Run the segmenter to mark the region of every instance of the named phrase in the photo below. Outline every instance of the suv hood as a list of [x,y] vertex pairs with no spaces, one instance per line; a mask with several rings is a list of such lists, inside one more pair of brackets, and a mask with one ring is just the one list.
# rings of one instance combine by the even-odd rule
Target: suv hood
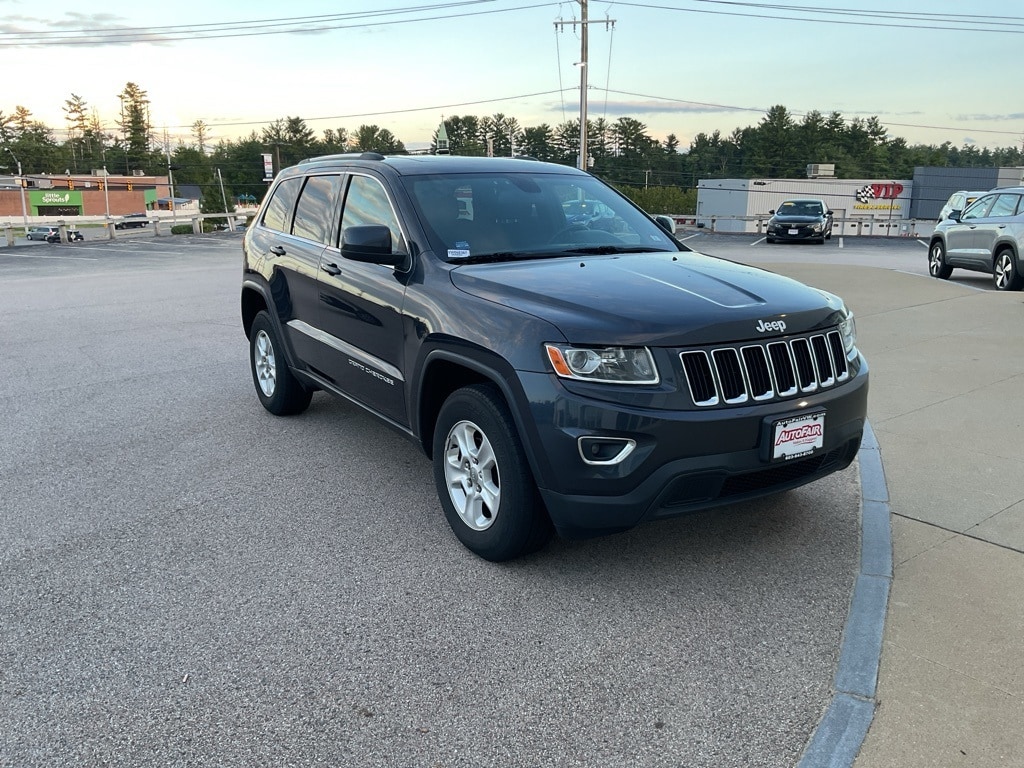
[[[543,318],[557,327],[570,343],[676,346],[730,342],[803,332],[836,324],[840,319],[841,304],[814,288],[764,270],[692,252],[658,253],[549,259],[459,266],[450,271],[453,284],[463,292]],[[766,324],[782,321],[784,329],[777,325],[770,332],[757,329],[761,320]]]

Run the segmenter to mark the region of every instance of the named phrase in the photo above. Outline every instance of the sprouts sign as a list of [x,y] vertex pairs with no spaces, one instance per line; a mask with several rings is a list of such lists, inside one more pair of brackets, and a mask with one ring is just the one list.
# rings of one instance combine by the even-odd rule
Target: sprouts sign
[[69,190],[34,190],[29,192],[29,201],[33,209],[33,215],[80,215],[82,211],[82,192]]

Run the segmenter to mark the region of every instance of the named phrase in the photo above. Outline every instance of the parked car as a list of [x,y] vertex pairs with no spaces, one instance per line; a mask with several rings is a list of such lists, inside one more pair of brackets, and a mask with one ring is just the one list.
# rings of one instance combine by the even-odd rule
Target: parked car
[[810,241],[822,244],[831,237],[833,226],[833,213],[822,200],[815,199],[796,199],[784,201],[777,210],[771,210],[766,232],[766,243],[772,243],[786,241]]
[[952,193],[940,211],[937,222],[941,222],[949,218],[954,211],[961,213],[974,201],[986,193],[985,191],[968,191],[963,190]]
[[[849,466],[857,454],[865,423],[869,368],[856,347],[854,316],[839,297],[773,273],[690,251],[618,191],[584,171],[531,159],[363,154],[315,158],[279,172],[242,241],[241,317],[256,397],[265,409],[279,416],[303,412],[319,390],[360,406],[416,443],[431,460],[440,505],[455,536],[469,549],[489,561],[513,558],[542,546],[554,530],[568,538],[620,532],[639,524],[797,487]],[[604,214],[587,224],[568,201],[596,201]],[[473,199],[468,219],[461,198]]]
[[962,215],[953,210],[951,217],[937,224],[930,240],[928,262],[930,275],[940,279],[948,279],[955,268],[991,273],[996,290],[1020,290],[1024,285],[1024,264],[1021,259],[1024,252],[1024,187],[1001,188],[984,194],[969,205]]
[[[70,229],[66,229],[66,235],[68,242],[84,241],[84,235],[80,230],[68,228]],[[60,235],[58,231],[49,235],[46,239],[48,243],[56,243],[60,242]]]
[[26,239],[31,240],[47,241],[52,235],[56,235],[59,240],[59,228],[56,226],[32,226],[27,230]]
[[132,214],[127,214],[120,220],[114,223],[115,230],[121,230],[135,228],[145,228],[148,224],[148,213],[134,213]]

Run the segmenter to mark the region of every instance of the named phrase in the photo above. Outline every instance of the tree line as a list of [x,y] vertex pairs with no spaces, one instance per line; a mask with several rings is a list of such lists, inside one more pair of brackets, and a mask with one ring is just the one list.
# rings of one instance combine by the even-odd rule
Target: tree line
[[[805,178],[807,164],[834,164],[837,178],[912,178],[914,166],[995,167],[1024,165],[1024,154],[1019,148],[909,144],[903,138],[890,136],[877,117],[846,119],[840,112],[810,112],[798,119],[785,106],[775,105],[755,125],[734,129],[730,135],[698,133],[685,150],[674,133],[660,141],[650,136],[646,125],[633,117],[587,121],[588,166],[593,173],[616,186],[652,213],[693,213],[698,180],[708,178]],[[277,169],[315,155],[365,151],[399,154],[408,152],[402,141],[385,128],[364,124],[351,131],[343,127],[328,128],[318,134],[300,117],[284,117],[240,139],[210,141],[210,127],[199,119],[191,126],[190,141],[180,141],[174,146],[151,125],[148,93],[138,85],[129,81],[119,95],[120,109],[114,130],[103,124],[85,99],[74,93],[64,102],[66,140],[58,141],[50,127],[35,119],[29,109],[19,104],[9,116],[0,110],[0,167],[7,165],[5,154],[20,161],[24,174],[86,173],[105,166],[109,173],[128,174],[137,169],[160,176],[172,168],[176,184],[191,184],[218,194],[204,194],[204,211],[220,211],[220,182],[230,197],[252,196],[259,200],[268,187],[263,177],[263,154],[272,154]],[[553,125],[522,126],[516,118],[499,113],[489,116],[461,115],[443,119],[450,153],[459,155],[494,156],[527,155],[541,160],[575,166],[579,164],[579,119]],[[438,136],[435,132],[429,152],[437,149]]]

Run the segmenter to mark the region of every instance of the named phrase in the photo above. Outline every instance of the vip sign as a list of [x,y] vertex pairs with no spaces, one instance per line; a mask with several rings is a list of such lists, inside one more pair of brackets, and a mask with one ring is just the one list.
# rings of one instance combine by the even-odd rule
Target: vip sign
[[857,202],[853,207],[858,210],[886,210],[891,212],[895,210],[901,210],[901,204],[896,201],[905,189],[904,185],[896,182],[876,183],[865,185],[857,190],[856,195]]

